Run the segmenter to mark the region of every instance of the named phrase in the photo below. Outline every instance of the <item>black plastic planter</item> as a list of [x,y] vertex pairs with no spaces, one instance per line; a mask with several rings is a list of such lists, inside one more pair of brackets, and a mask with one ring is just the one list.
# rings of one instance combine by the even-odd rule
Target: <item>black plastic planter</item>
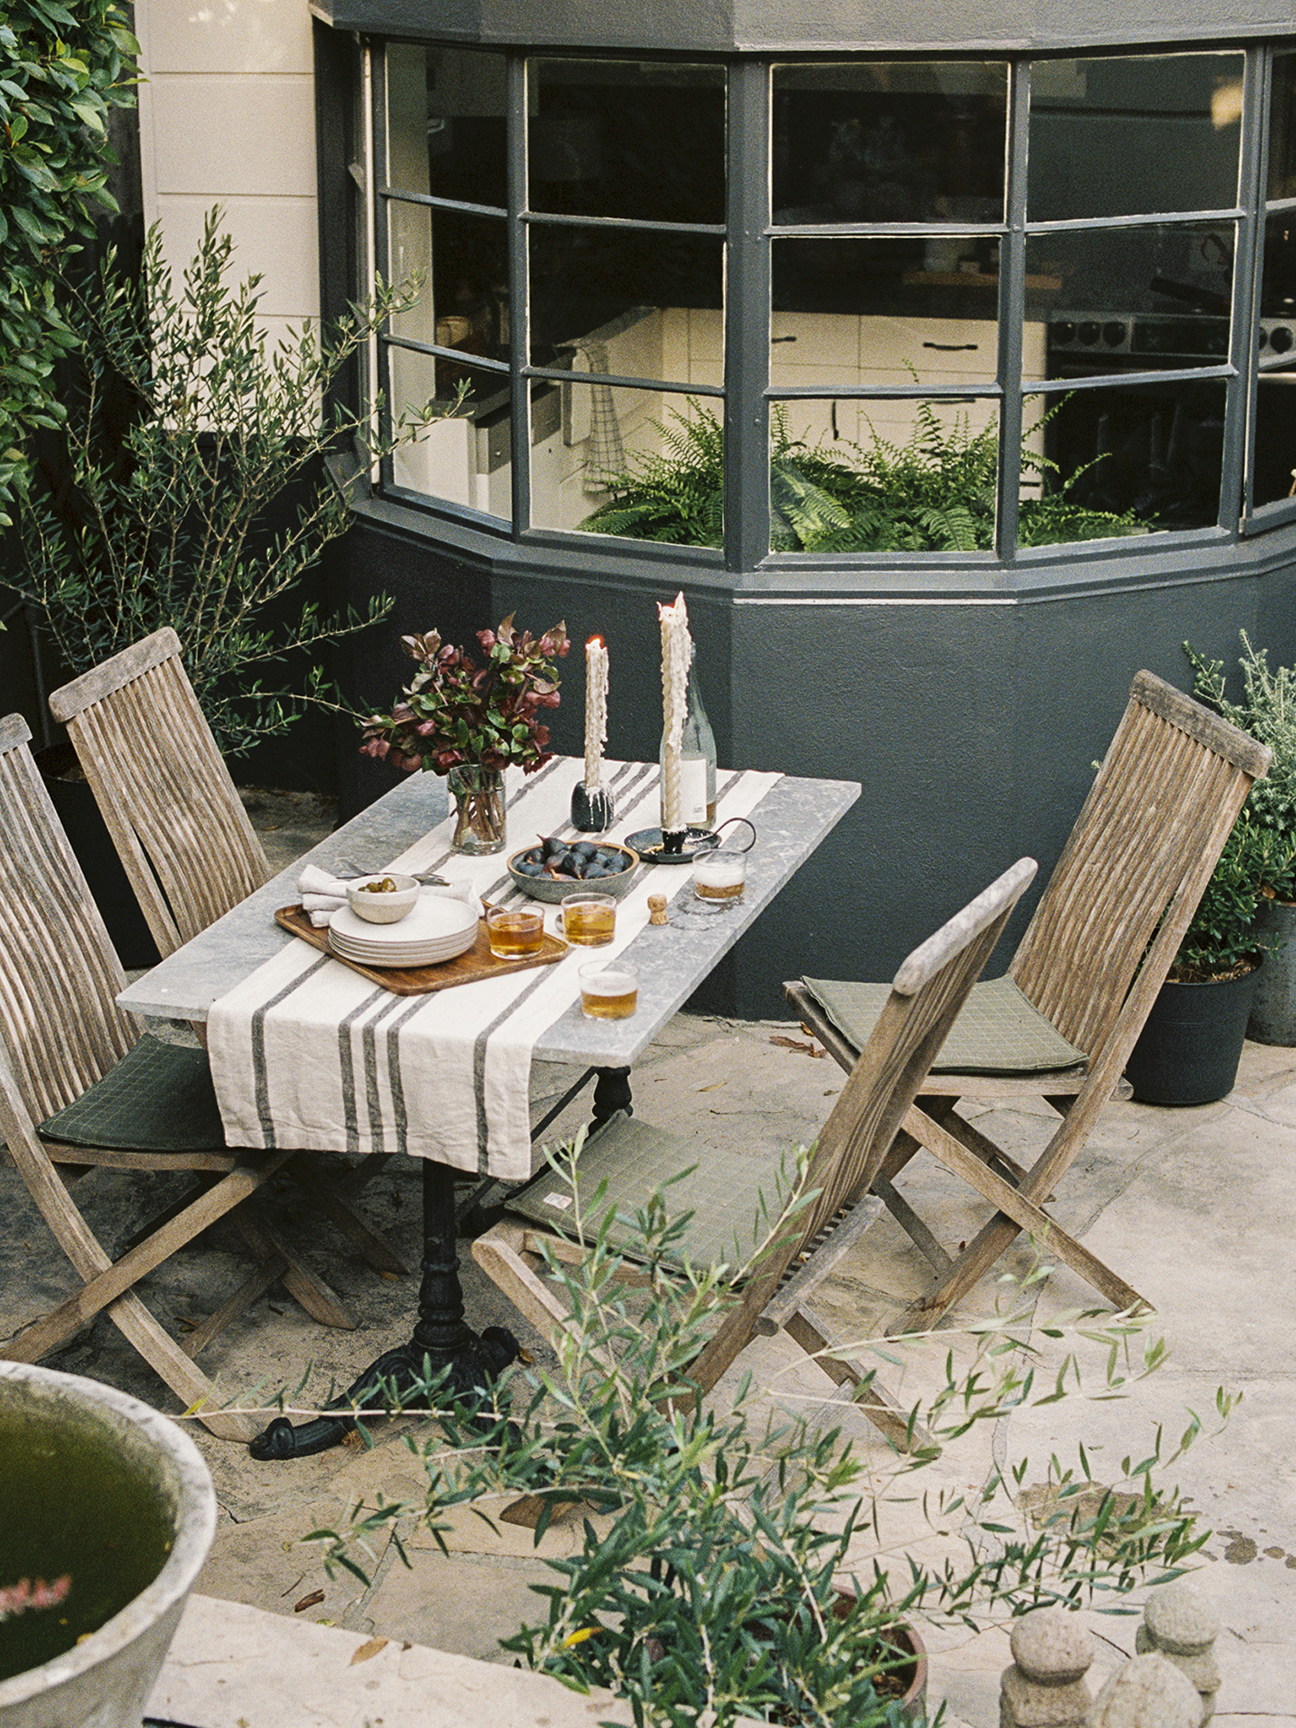
[[1178,1106],[1198,1105],[1222,1099],[1234,1086],[1260,969],[1260,964],[1241,977],[1220,981],[1163,984],[1124,1069],[1137,1101]]

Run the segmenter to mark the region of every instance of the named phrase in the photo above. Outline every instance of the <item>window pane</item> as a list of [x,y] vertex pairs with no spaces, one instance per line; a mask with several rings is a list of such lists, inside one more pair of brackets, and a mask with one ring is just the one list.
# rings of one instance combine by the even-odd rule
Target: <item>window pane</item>
[[[723,243],[717,238],[622,229],[530,224],[529,237],[532,358],[536,365],[569,364],[573,351],[590,340],[609,344],[607,370],[680,382],[721,383],[719,342],[723,280]],[[588,369],[604,370],[592,353]],[[700,348],[695,352],[692,345],[695,328]]]
[[997,62],[869,62],[774,68],[773,217],[776,224],[1002,221],[1004,209],[1007,67]]
[[1242,57],[1239,53],[1038,61],[1032,67],[1028,215],[1034,221],[1230,208],[1237,203]]
[[998,243],[994,240],[967,240],[969,271],[921,269],[924,242],[857,239],[786,239],[772,245],[771,384],[781,386],[959,383],[966,379],[993,382],[997,364]]
[[993,546],[997,457],[997,402],[987,397],[961,401],[882,398],[826,402],[789,400],[771,405],[770,548],[777,552],[939,552],[984,550]]
[[1026,316],[1050,324],[1050,359],[1081,362],[1090,374],[1110,360],[1127,371],[1137,359],[1142,369],[1210,364],[1228,359],[1234,239],[1232,224],[1169,225],[1032,235],[1026,241]]
[[1266,220],[1264,232],[1264,253],[1261,298],[1261,314],[1265,319],[1296,320],[1296,210],[1272,215]]
[[1270,200],[1296,198],[1296,53],[1276,53],[1273,59],[1267,195]]
[[[1029,426],[1044,420],[1044,449],[1049,463],[1046,504],[1035,508],[1023,503],[1021,537],[1024,544],[1049,544],[1065,540],[1135,532],[1206,527],[1218,522],[1225,394],[1222,382],[1172,383],[1122,386],[1078,390],[1064,398],[1027,397],[1024,416]],[[1073,514],[1076,509],[1121,517],[1113,526]]]
[[529,176],[531,209],[553,213],[711,224],[724,222],[725,148],[725,89],[723,68],[715,66],[648,64],[592,60],[538,60],[529,66]]
[[386,54],[387,98],[389,122],[389,184],[398,189],[502,207],[506,204],[506,64],[504,55],[455,49],[419,48],[392,44]]
[[474,216],[459,211],[409,204],[394,199],[389,202],[390,274],[399,283],[421,274],[425,286],[414,306],[392,318],[393,334],[495,359],[506,359],[510,348],[505,225],[502,219]]
[[[435,396],[448,415],[430,426],[414,444],[402,447],[393,457],[394,484],[422,495],[470,507],[506,521],[511,519],[511,490],[510,397],[506,375],[403,350],[393,345],[388,347],[389,393],[395,414]],[[463,402],[456,406],[455,397],[460,385],[466,392]]]
[[[721,547],[723,536],[722,407],[718,400],[574,381],[551,389],[555,402],[546,412],[544,436],[535,436],[532,452],[532,523],[538,527],[573,529],[693,547]],[[539,429],[539,395],[533,399],[533,428]]]
[[1257,506],[1286,499],[1296,494],[1296,355],[1288,365],[1262,372],[1257,385],[1256,435],[1253,456],[1253,504]]

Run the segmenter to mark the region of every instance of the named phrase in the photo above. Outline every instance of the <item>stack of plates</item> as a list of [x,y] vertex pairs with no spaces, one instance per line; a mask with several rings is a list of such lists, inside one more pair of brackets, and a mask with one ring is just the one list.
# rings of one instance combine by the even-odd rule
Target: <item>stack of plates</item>
[[329,947],[341,957],[366,966],[413,967],[436,964],[453,959],[473,947],[478,931],[477,913],[463,902],[447,898],[423,895],[405,918],[391,924],[377,924],[361,919],[347,906],[333,912],[329,928]]

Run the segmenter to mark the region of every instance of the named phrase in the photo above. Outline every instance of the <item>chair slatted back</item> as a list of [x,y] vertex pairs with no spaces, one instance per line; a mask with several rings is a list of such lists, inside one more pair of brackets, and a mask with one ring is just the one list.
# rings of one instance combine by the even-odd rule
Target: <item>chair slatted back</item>
[[65,724],[161,954],[165,957],[268,881],[270,868],[185,672],[175,631],[166,627],[50,695],[50,711]]
[[126,981],[101,917],[28,748],[31,733],[20,715],[0,718],[0,1030],[16,1087],[36,1123],[72,1102],[120,1061],[138,1039],[137,1025],[114,1002]]
[[[1096,1059],[1115,1030],[1131,984],[1155,933],[1157,978],[1142,977],[1140,987],[1159,988],[1254,779],[1266,773],[1272,752],[1147,671],[1135,677],[1126,711],[1066,845],[1009,968],[1015,982],[1066,1038]],[[1131,1044],[1142,1022],[1127,1014],[1123,1028]]]
[[744,1288],[739,1303],[705,1353],[705,1358],[726,1354],[763,1309],[794,1261],[831,1227],[841,1211],[867,1193],[970,990],[984,968],[1017,901],[1038,869],[1033,859],[1021,859],[908,957],[894,978],[891,994],[870,1038],[860,1054],[814,1147],[801,1192],[815,1195]]

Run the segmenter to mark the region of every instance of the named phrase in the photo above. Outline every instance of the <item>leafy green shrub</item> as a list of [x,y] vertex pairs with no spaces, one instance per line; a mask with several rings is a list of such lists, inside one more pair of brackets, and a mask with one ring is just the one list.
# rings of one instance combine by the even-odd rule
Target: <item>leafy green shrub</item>
[[1227,977],[1249,968],[1259,945],[1254,927],[1260,896],[1272,882],[1289,882],[1296,867],[1296,838],[1263,826],[1244,808],[1226,843],[1179,948],[1168,978],[1176,982],[1196,982]]
[[135,40],[128,27],[126,12],[112,0],[7,0],[0,12],[0,346],[0,525],[11,522],[7,509],[26,484],[28,469],[21,442],[33,429],[57,426],[63,411],[50,391],[54,365],[78,340],[54,291],[55,268],[75,249],[75,236],[89,234],[93,205],[116,208],[106,186],[107,117],[111,109],[133,103]]
[[[446,409],[408,412],[384,439],[373,439],[368,414],[326,405],[336,375],[413,291],[384,287],[322,339],[307,325],[272,346],[257,325],[259,276],[231,285],[232,239],[219,231],[219,208],[207,214],[201,246],[177,285],[164,261],[159,228],[149,232],[140,282],[118,271],[112,254],[89,286],[65,285],[70,327],[81,346],[85,382],[63,428],[71,484],[53,495],[27,497],[20,519],[26,569],[12,586],[34,605],[70,676],[84,671],[166,624],[175,627],[199,702],[224,753],[235,756],[292,723],[305,701],[323,699],[321,671],[267,690],[261,680],[289,652],[310,653],[385,616],[389,603],[377,601],[365,616],[326,617],[311,603],[291,615],[287,604],[325,545],[350,525],[349,503],[343,489],[316,475],[329,451],[362,439],[376,461]],[[287,528],[267,530],[266,513],[290,489],[298,500]]]
[[[976,551],[993,548],[998,445],[995,425],[973,432],[965,415],[946,425],[928,402],[919,401],[913,434],[900,446],[874,434],[870,449],[849,443],[850,460],[840,454],[841,446],[811,446],[789,434],[784,412],[773,410],[770,478],[771,549],[776,552]],[[688,415],[672,412],[672,424],[659,426],[665,452],[635,456],[630,467],[605,477],[612,497],[580,525],[588,531],[685,545],[719,547],[723,538],[724,431],[715,413],[691,399]],[[1022,545],[1041,545],[1145,532],[1147,525],[1128,513],[1117,515],[1083,508],[1068,501],[1067,488],[1078,476],[1057,491],[1020,505],[1019,540]],[[1048,474],[1055,466],[1049,461],[1023,449],[1022,473]]]

